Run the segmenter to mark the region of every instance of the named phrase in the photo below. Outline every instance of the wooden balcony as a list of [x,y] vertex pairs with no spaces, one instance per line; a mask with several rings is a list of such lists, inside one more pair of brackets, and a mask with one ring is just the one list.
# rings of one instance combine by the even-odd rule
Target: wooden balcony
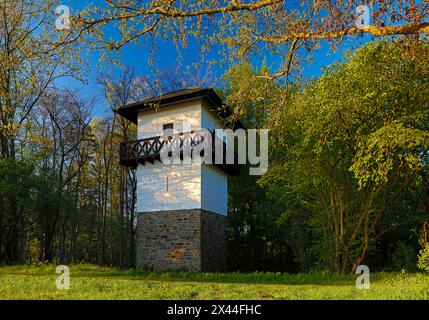
[[[226,158],[226,144],[215,135],[214,131],[206,130],[197,130],[194,131],[169,135],[164,137],[160,136],[151,137],[134,141],[124,142],[120,144],[120,164],[128,167],[137,168],[138,164],[144,164],[148,162],[153,164],[156,161],[161,161],[162,151],[166,158],[167,152],[170,159],[179,156],[181,160],[185,156],[195,157],[198,151],[202,158],[207,147],[211,149],[211,160],[212,164],[230,175],[238,175],[240,171],[240,167],[238,163],[238,156],[234,152],[234,163],[227,163]],[[223,148],[223,158],[222,163],[216,163],[216,152],[220,152],[219,147]]]

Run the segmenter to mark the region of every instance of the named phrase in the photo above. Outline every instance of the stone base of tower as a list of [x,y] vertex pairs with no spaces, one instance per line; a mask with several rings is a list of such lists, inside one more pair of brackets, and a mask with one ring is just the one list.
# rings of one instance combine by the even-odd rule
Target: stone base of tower
[[199,270],[205,272],[226,270],[227,249],[226,240],[226,217],[215,213],[199,209],[191,210],[177,210],[139,213],[137,224],[137,267],[149,267],[156,271],[176,269],[186,269]]

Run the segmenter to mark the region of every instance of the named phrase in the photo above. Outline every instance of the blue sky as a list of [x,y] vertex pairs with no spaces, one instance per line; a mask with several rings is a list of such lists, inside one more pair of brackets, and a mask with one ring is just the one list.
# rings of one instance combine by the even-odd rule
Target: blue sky
[[[173,44],[156,38],[156,44],[159,48],[156,53],[154,66],[149,66],[148,62],[150,57],[149,47],[144,45],[138,47],[132,44],[122,48],[118,55],[119,60],[121,64],[128,67],[132,67],[135,71],[136,75],[146,75],[150,76],[154,68],[161,70],[169,70],[178,67],[178,56]],[[86,76],[87,83],[82,84],[70,79],[63,79],[58,85],[65,85],[71,87],[78,87],[82,95],[87,98],[97,97],[97,102],[93,109],[94,116],[100,116],[108,110],[106,103],[102,97],[100,88],[96,84],[96,80],[99,76],[99,72],[108,73],[114,76],[119,76],[121,72],[119,68],[113,66],[107,62],[100,66],[99,58],[101,53],[93,50],[86,59],[91,71]],[[320,75],[323,67],[340,60],[345,50],[359,46],[363,41],[356,42],[352,40],[351,42],[345,42],[336,52],[332,52],[326,44],[321,47],[316,53],[312,62],[302,66],[303,70],[302,75],[307,78],[316,77]],[[197,62],[203,73],[207,70],[208,65],[199,61],[199,46],[196,40],[191,40],[187,49],[182,54],[182,68],[187,65]],[[279,57],[266,55],[262,55],[253,58],[252,63],[259,67],[265,59],[268,66],[276,67],[278,63]],[[74,0],[63,0],[63,3],[71,6],[71,14],[76,10],[83,8],[90,1]],[[210,70],[215,77],[220,77],[227,69],[228,65],[218,65]],[[207,60],[218,59],[217,48],[207,54]],[[107,37],[114,36],[113,30]],[[91,2],[97,4],[96,0]]]

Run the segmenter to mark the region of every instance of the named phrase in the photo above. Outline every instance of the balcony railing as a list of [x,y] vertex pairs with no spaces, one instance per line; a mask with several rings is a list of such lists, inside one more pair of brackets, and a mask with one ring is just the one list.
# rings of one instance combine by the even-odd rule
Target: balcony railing
[[[120,164],[129,167],[136,168],[138,164],[153,163],[162,159],[166,159],[167,154],[170,160],[177,156],[181,159],[187,156],[194,160],[198,152],[200,157],[204,159],[210,159],[212,164],[231,175],[235,175],[239,174],[240,168],[237,155],[234,151],[233,162],[227,161],[226,144],[215,135],[214,131],[206,130],[195,130],[195,131],[173,134],[164,136],[157,136],[134,141],[124,142],[120,143]],[[206,151],[211,152],[205,156]]]

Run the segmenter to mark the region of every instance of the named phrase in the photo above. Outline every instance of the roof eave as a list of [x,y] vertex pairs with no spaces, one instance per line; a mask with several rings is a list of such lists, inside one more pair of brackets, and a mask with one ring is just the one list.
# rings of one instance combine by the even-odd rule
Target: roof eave
[[[156,104],[160,107],[169,105],[173,103],[182,102],[200,98],[202,99],[206,98],[216,107],[217,111],[215,111],[219,117],[224,118],[232,115],[232,111],[222,104],[222,100],[220,98],[213,89],[209,88],[201,89],[201,90],[176,96],[170,97],[163,99],[161,95],[158,100],[152,99],[145,100],[140,102],[136,102],[126,106],[115,109],[114,112],[127,119],[137,125],[138,115],[138,111],[152,111],[156,109]],[[236,121],[234,125],[234,129],[239,128],[245,128],[240,121]]]

